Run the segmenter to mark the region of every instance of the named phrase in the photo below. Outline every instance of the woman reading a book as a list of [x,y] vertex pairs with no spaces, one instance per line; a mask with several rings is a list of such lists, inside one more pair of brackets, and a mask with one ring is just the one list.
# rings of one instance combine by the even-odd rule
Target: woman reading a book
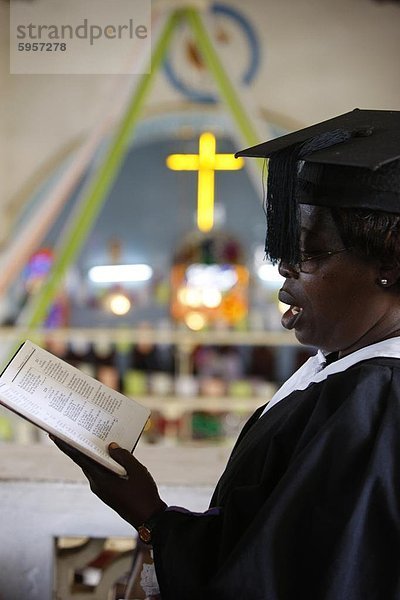
[[268,405],[260,407],[243,428],[206,512],[200,514],[165,505],[150,474],[127,450],[110,445],[110,455],[127,470],[127,478],[120,478],[64,444],[56,443],[82,467],[94,493],[137,529],[141,538],[153,546],[156,575],[162,600],[292,600],[302,598],[325,600],[396,600],[400,595],[400,112],[358,110],[246,150],[237,154],[269,158],[266,252],[285,278],[279,299],[289,306],[281,321],[285,328],[294,330],[299,342],[319,349],[278,391]]

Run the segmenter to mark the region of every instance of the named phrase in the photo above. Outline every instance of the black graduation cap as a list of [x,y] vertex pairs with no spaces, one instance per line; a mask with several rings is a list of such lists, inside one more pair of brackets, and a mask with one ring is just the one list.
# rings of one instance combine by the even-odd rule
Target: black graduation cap
[[351,207],[400,213],[400,111],[370,110],[355,110],[314,125],[238,152],[234,156],[269,158],[266,207],[267,213],[267,230],[266,253],[274,261],[284,258],[293,263],[298,261],[299,247],[299,232],[298,203],[338,207]]

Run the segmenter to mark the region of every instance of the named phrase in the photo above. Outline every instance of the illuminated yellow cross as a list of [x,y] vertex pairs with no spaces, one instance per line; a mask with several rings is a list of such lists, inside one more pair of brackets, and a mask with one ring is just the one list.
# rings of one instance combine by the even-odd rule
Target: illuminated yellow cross
[[214,223],[214,171],[219,170],[238,170],[242,168],[244,164],[243,158],[235,159],[233,154],[216,154],[216,141],[215,137],[212,133],[206,132],[200,135],[199,144],[199,154],[172,154],[167,157],[167,166],[173,170],[185,170],[198,171],[198,193],[197,224],[199,229],[204,232],[210,231]]

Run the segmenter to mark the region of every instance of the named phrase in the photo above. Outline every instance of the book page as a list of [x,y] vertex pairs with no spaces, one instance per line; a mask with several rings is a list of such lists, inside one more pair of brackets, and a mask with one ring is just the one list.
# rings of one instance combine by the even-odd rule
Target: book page
[[110,388],[27,340],[4,371],[0,378],[0,393],[3,403],[40,426],[85,451],[105,465],[120,473],[125,473],[124,469],[109,457],[107,446],[113,440],[123,447],[132,450],[136,443],[150,414],[149,410],[133,400]]

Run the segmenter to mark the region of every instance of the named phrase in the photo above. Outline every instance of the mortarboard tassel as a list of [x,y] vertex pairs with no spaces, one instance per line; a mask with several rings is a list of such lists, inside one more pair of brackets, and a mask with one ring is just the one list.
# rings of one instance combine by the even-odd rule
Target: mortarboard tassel
[[267,230],[265,246],[266,255],[273,264],[281,260],[293,265],[298,264],[300,255],[300,229],[299,208],[296,196],[297,179],[300,166],[299,162],[304,157],[312,153],[345,141],[350,138],[356,133],[337,129],[309,139],[299,144],[287,147],[272,154],[269,161],[266,204]]

